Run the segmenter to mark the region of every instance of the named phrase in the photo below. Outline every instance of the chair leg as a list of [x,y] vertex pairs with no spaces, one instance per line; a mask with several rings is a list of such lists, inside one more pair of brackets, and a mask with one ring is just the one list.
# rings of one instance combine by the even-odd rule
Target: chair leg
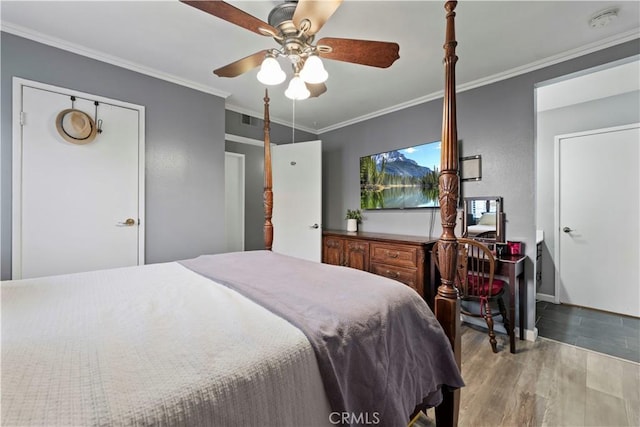
[[487,324],[490,342],[493,352],[497,354],[497,342],[494,330],[494,324],[490,304],[488,300],[485,303],[485,320]]

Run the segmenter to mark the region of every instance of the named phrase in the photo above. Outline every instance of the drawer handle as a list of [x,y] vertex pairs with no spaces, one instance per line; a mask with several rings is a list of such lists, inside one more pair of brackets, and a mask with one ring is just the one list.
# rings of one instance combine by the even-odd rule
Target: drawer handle
[[392,254],[388,251],[386,251],[386,253],[387,257],[392,258],[398,258],[399,256],[399,252],[394,252],[396,253]]
[[389,270],[386,270],[386,275],[391,278],[398,278],[399,276],[399,272],[393,272]]

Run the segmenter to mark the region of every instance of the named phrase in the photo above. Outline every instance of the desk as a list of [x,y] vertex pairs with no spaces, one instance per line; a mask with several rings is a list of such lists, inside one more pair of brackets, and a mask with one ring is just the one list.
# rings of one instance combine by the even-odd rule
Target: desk
[[[507,278],[510,298],[509,303],[509,321],[510,353],[516,353],[515,342],[515,293],[516,285],[518,288],[519,324],[519,336],[520,340],[525,340],[525,326],[524,328],[525,310],[526,281],[525,279],[524,270],[526,255],[506,255],[499,259],[496,257],[495,276],[503,276]],[[437,288],[440,283],[440,277],[436,267],[433,257],[431,257],[431,276],[429,294],[429,299],[432,301],[437,292]]]

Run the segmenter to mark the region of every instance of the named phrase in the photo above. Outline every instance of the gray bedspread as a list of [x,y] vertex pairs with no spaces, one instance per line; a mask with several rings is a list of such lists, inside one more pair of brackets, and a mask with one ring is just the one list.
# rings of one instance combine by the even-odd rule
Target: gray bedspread
[[249,251],[205,256],[181,262],[185,267],[235,290],[288,321],[305,333],[315,351],[327,396],[334,412],[350,414],[344,419],[378,421],[377,425],[394,427],[406,425],[410,415],[417,405],[424,402],[433,407],[441,402],[441,387],[459,388],[464,385],[448,341],[437,320],[422,298],[412,289],[398,282],[354,269],[306,261],[267,251]]

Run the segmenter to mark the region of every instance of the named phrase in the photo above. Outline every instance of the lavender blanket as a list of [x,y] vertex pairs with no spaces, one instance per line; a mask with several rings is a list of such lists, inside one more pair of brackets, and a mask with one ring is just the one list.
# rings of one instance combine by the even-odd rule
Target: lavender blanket
[[380,426],[405,426],[416,405],[423,403],[434,406],[441,402],[440,387],[458,388],[464,385],[448,341],[437,320],[421,297],[407,286],[395,281],[354,269],[306,261],[266,251],[242,252],[202,256],[181,262],[184,266],[204,276],[233,289],[285,319],[305,333],[315,351],[327,395],[332,408],[336,412],[354,414],[355,418],[378,421]]

